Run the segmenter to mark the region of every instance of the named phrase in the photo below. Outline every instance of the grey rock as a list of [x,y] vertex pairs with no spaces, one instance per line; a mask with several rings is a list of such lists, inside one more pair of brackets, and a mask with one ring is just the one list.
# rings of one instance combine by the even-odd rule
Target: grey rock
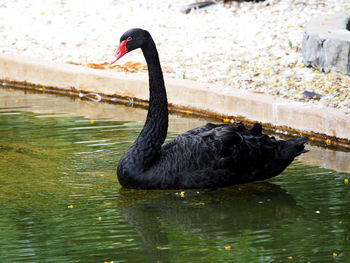
[[350,26],[350,9],[347,12],[343,12],[332,15],[315,17],[310,20],[303,35],[302,48],[303,61],[306,66],[311,66],[323,72],[338,72],[350,75],[350,31],[348,30]]

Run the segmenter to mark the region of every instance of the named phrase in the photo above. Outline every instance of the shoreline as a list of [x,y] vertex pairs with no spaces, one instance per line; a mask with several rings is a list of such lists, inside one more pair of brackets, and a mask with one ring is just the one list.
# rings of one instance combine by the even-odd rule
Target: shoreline
[[[298,135],[303,134],[324,145],[350,149],[350,116],[340,110],[297,102],[265,95],[248,92],[223,86],[186,80],[179,80],[166,78],[165,80],[168,96],[169,105],[173,110],[190,114],[214,117],[228,123],[236,121],[244,121],[249,123],[258,122],[262,123],[265,129],[278,130],[282,133],[286,133]],[[59,92],[64,92],[78,97],[80,93],[96,93],[110,101],[127,103],[131,101],[136,104],[146,106],[148,99],[148,75],[127,74],[108,70],[99,70],[77,65],[42,60],[20,56],[0,55],[0,80],[10,83],[19,83],[36,86],[36,90]]]
[[[122,33],[129,28],[142,26],[151,33],[158,47],[165,77],[177,79],[187,79],[202,83],[207,83],[306,103],[312,105],[324,106],[340,109],[350,116],[350,76],[335,73],[325,74],[303,66],[301,50],[302,36],[308,20],[313,16],[322,15],[350,9],[350,2],[346,0],[332,1],[321,0],[317,1],[297,0],[252,2],[232,3],[230,5],[218,4],[209,9],[194,11],[184,15],[180,9],[189,2],[184,0],[164,1],[144,1],[135,4],[125,0],[100,0],[98,7],[92,3],[80,0],[72,1],[57,0],[48,2],[41,0],[24,4],[20,1],[5,0],[0,5],[0,14],[3,18],[0,28],[3,32],[0,36],[0,44],[1,54],[13,54],[40,58],[55,62],[71,62],[86,65],[90,63],[100,64],[110,59]],[[128,63],[145,65],[141,52],[135,52],[121,62],[120,67]],[[306,98],[301,94],[305,91],[315,92],[324,96],[319,100]],[[133,70],[135,75],[144,75],[145,69]]]

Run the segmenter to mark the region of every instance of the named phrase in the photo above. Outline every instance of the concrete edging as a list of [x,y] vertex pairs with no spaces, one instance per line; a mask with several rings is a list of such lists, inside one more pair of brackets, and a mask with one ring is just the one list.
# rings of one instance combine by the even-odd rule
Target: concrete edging
[[[340,110],[276,98],[266,95],[247,92],[227,87],[185,80],[165,79],[169,102],[172,106],[193,111],[205,112],[209,115],[225,118],[238,118],[269,125],[276,128],[285,128],[299,133],[320,135],[332,137],[350,142],[350,117]],[[148,101],[148,76],[127,74],[110,70],[101,70],[63,63],[43,61],[43,60],[13,55],[0,55],[0,80],[17,82],[57,88],[69,91],[95,92],[109,96],[118,96]]]

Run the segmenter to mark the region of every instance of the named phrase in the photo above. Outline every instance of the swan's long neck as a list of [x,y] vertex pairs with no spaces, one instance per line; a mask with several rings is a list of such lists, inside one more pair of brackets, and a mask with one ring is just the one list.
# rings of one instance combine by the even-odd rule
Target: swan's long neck
[[150,167],[157,155],[167,135],[168,121],[168,107],[166,91],[161,67],[157,50],[154,42],[151,39],[142,49],[145,58],[148,66],[149,78],[149,107],[146,121],[143,129],[132,146],[133,150],[132,150],[137,156],[139,164],[142,166],[142,169],[146,169]]

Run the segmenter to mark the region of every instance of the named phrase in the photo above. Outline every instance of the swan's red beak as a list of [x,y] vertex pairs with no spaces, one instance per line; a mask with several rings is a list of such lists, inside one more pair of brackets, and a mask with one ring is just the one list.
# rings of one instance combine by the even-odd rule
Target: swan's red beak
[[125,54],[128,52],[126,48],[126,46],[127,40],[123,40],[119,45],[116,52],[115,52],[114,56],[115,58],[109,63],[111,64],[115,63],[118,60]]

